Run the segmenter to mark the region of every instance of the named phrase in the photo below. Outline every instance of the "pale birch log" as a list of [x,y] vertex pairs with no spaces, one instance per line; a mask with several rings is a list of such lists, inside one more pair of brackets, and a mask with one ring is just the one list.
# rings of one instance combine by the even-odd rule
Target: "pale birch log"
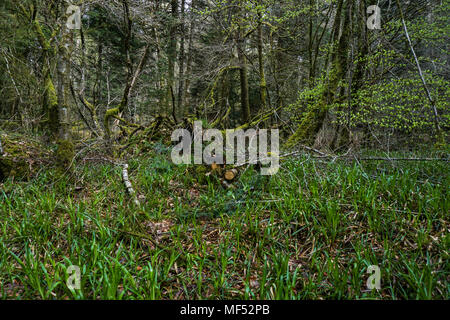
[[124,164],[123,166],[122,175],[123,181],[127,191],[130,196],[135,204],[140,207],[140,203],[138,199],[137,198],[136,193],[132,186],[131,182],[129,181],[128,172],[128,164]]

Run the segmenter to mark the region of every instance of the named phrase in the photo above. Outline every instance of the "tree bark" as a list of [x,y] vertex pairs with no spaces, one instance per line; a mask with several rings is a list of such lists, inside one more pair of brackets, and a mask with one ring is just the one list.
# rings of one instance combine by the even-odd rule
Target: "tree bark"
[[[185,83],[183,99],[183,104],[185,107],[188,105],[188,101],[190,85],[190,79],[192,71],[193,50],[195,23],[195,19],[193,11],[196,7],[197,0],[192,0],[190,10],[190,15],[191,17],[189,29],[189,35],[188,54],[186,64]],[[191,110],[185,110],[185,113],[189,112]]]
[[[287,147],[292,147],[301,141],[310,144],[321,144],[322,147],[330,147],[335,139],[336,129],[329,125],[333,120],[329,111],[329,107],[335,100],[338,92],[339,82],[345,75],[345,71],[347,59],[349,43],[349,30],[351,15],[352,1],[339,0],[336,11],[332,35],[332,51],[327,63],[331,63],[324,89],[321,99],[305,114],[299,126],[296,131],[288,140],[286,144]],[[341,33],[342,14],[343,10],[345,14]]]
[[[174,91],[175,69],[175,65],[177,46],[177,36],[178,4],[178,0],[171,0],[171,18],[169,30],[169,38],[168,53],[168,75],[167,92],[167,96],[166,101],[168,106],[167,111],[171,109],[176,110],[175,100],[173,96]],[[172,108],[168,107],[172,103]]]
[[178,98],[178,102],[177,100],[179,114],[184,115],[184,87],[185,81],[184,77],[185,59],[185,0],[181,0],[181,13],[180,36],[180,42],[179,65],[179,79]]
[[251,114],[250,110],[249,97],[248,74],[248,67],[245,54],[245,44],[244,31],[242,21],[245,17],[245,13],[243,8],[239,8],[240,12],[240,16],[241,22],[239,22],[239,27],[237,33],[237,45],[238,57],[240,69],[240,77],[241,95],[241,99],[242,119],[243,123],[249,123]]
[[[260,80],[260,89],[261,107],[263,110],[267,110],[267,87],[264,69],[263,43],[262,26],[262,13],[258,12],[258,53],[259,70]],[[259,0],[259,3],[262,8],[262,0]]]

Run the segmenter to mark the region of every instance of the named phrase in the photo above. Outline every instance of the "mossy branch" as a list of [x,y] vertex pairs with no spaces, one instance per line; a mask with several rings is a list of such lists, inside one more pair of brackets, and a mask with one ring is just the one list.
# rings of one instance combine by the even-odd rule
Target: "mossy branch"
[[106,111],[104,119],[104,124],[106,136],[109,138],[111,135],[110,123],[110,119],[115,116],[118,116],[121,111],[123,110],[123,106],[121,105],[117,106],[119,107],[113,108],[112,108]]
[[211,127],[213,128],[217,127],[217,126],[225,121],[229,116],[232,110],[231,104],[227,110],[224,116],[222,117],[218,117],[215,121],[211,123]]

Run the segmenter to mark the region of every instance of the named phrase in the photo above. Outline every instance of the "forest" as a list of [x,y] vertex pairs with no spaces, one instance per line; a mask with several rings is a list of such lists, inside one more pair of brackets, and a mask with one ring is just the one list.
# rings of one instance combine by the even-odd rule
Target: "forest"
[[450,0],[0,0],[0,300],[80,300],[423,300],[450,299],[449,153],[450,103]]

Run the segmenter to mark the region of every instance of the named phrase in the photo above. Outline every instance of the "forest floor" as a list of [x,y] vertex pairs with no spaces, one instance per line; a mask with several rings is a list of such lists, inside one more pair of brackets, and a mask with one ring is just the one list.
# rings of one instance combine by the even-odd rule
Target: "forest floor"
[[[37,173],[35,178],[27,182],[20,182],[10,179],[0,184],[0,297],[14,299],[264,299],[446,299],[450,298],[449,229],[449,167],[446,161],[429,162],[411,161],[375,161],[365,162],[315,159],[307,154],[283,161],[279,174],[269,177],[262,176],[250,168],[241,174],[231,189],[224,188],[214,177],[196,173],[192,166],[175,166],[170,159],[170,149],[156,143],[149,153],[129,161],[129,176],[142,206],[137,206],[129,199],[121,179],[121,167],[106,163],[79,162],[70,174],[61,175],[56,169],[47,168]],[[81,290],[66,287],[67,269],[71,264],[81,268]],[[367,288],[368,268],[373,265],[380,268],[381,290],[371,290]]]

